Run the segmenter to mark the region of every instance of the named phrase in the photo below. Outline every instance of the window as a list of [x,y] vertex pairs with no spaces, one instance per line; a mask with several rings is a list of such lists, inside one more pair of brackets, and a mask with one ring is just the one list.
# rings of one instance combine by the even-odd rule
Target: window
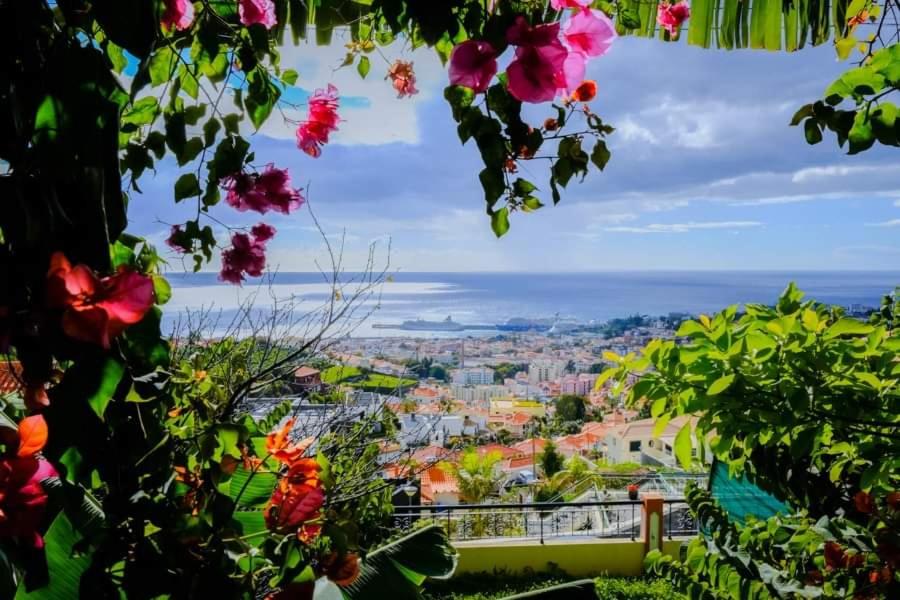
[[641,449],[641,441],[637,440],[638,441],[631,441],[629,444],[629,451],[632,452],[639,452]]

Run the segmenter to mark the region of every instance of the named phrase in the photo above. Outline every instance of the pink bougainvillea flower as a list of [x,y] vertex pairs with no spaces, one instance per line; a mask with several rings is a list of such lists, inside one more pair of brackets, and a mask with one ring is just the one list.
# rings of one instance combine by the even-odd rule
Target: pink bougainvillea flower
[[249,235],[245,233],[234,233],[231,238],[232,246],[222,252],[222,267],[219,278],[223,281],[239,285],[244,281],[244,274],[255,277],[262,275],[266,260],[265,254],[266,242],[274,236],[276,230],[267,224],[261,223],[252,227]]
[[581,8],[588,7],[592,4],[593,0],[550,0],[551,7],[557,10],[563,10],[567,8]]
[[228,190],[226,201],[229,205],[242,212],[251,210],[264,214],[271,210],[285,214],[289,214],[293,210],[300,207],[304,201],[299,189],[292,188],[289,172],[285,169],[279,169],[270,164],[265,167],[261,174],[241,172],[226,177],[223,181],[223,187]]
[[540,24],[536,26],[531,26],[523,16],[518,16],[513,25],[510,26],[506,34],[507,41],[511,44],[530,47],[550,45],[559,42],[560,23],[555,23]]
[[162,16],[161,23],[164,29],[169,30],[175,29],[180,31],[189,28],[193,22],[194,18],[194,8],[193,3],[189,0],[164,0],[165,9]]
[[309,99],[307,120],[300,124],[296,133],[298,147],[310,156],[317,157],[321,155],[321,146],[328,143],[330,134],[337,130],[337,124],[340,120],[337,110],[339,106],[338,88],[329,83],[327,90],[317,89]]
[[38,532],[38,528],[42,522],[47,501],[47,495],[40,482],[50,477],[55,477],[59,475],[50,463],[37,455],[47,442],[47,426],[40,415],[25,418],[19,424],[17,435],[19,442],[6,456],[0,459],[0,538],[7,537],[17,538],[37,548],[43,548],[43,540]]
[[449,75],[451,84],[467,87],[478,93],[486,91],[497,71],[496,51],[487,41],[468,40],[454,47],[450,57]]
[[690,7],[687,0],[682,0],[673,4],[665,1],[659,4],[657,15],[657,23],[662,27],[667,30],[671,37],[677,36],[683,23],[690,17]]
[[181,225],[176,224],[171,227],[169,236],[165,241],[166,245],[174,251],[182,254],[187,253],[190,249],[184,243],[182,239],[184,232]]
[[584,80],[586,70],[587,58],[584,54],[574,51],[570,51],[563,63],[563,70],[557,74],[557,82],[558,94],[563,95],[571,94]]
[[154,304],[153,282],[149,277],[123,267],[114,275],[100,279],[85,265],[72,266],[62,253],[57,252],[52,255],[47,280],[47,297],[49,307],[65,309],[62,316],[62,329],[69,337],[109,348],[111,340],[123,332],[128,326],[139,322]]
[[242,24],[248,27],[255,24],[261,24],[267,29],[274,27],[277,23],[275,11],[275,5],[273,0],[239,0],[239,17]]
[[563,40],[570,50],[579,52],[588,57],[597,57],[603,55],[610,47],[617,36],[613,22],[603,11],[586,9],[578,12],[565,22],[561,28]]
[[416,86],[416,77],[413,68],[413,62],[403,61],[398,59],[390,66],[386,78],[392,79],[392,86],[398,94],[398,98],[408,97],[418,93]]

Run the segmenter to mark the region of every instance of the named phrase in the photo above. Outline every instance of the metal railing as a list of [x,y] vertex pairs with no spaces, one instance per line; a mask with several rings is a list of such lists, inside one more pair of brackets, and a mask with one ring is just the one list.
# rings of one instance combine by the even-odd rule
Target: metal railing
[[[399,506],[394,509],[393,526],[400,530],[408,530],[432,524],[441,526],[453,541],[478,540],[500,538],[507,540],[538,540],[566,538],[574,539],[599,538],[639,539],[641,528],[642,502],[638,500],[609,500],[607,501],[491,504]],[[663,504],[663,533],[669,539],[697,534],[697,526],[684,499],[664,499]]]

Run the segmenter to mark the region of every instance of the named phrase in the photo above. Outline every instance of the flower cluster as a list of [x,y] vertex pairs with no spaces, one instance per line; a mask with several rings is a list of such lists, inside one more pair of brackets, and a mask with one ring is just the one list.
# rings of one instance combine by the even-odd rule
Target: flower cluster
[[255,277],[261,276],[265,266],[266,259],[265,254],[266,242],[274,236],[275,228],[264,223],[260,223],[251,228],[250,234],[239,232],[233,234],[231,240],[232,246],[222,252],[222,266],[219,280],[240,285],[244,280],[244,274]]
[[148,277],[122,266],[114,276],[99,278],[88,266],[79,264],[73,267],[63,253],[57,252],[52,255],[47,280],[47,303],[51,308],[62,309],[62,329],[71,338],[109,348],[111,340],[119,335],[127,326],[140,322],[154,303],[153,281]]
[[44,543],[39,531],[47,503],[48,497],[40,483],[45,479],[58,476],[54,467],[39,454],[45,445],[48,437],[47,425],[42,416],[36,415],[22,419],[15,434],[3,429],[2,439],[6,446],[6,451],[0,460],[0,538],[15,538],[36,548],[42,548]]
[[392,86],[398,94],[398,98],[408,97],[418,93],[416,86],[416,77],[413,68],[413,62],[403,61],[398,59],[390,66],[386,78],[392,79]]
[[273,0],[239,0],[238,10],[240,22],[244,25],[248,27],[255,24],[260,24],[268,30],[275,26],[277,22],[275,11],[275,5]]
[[273,164],[267,164],[262,173],[240,172],[227,177],[223,181],[223,187],[228,191],[226,202],[231,206],[239,211],[244,212],[250,210],[264,214],[270,210],[284,214],[288,214],[302,205],[304,201],[299,189],[294,189],[291,185],[290,175],[286,169],[275,168]]
[[[588,8],[590,3],[582,0],[554,0],[553,5],[556,9],[573,8],[572,14],[562,23],[530,24],[524,16],[519,16],[506,33],[507,41],[516,47],[514,58],[507,68],[508,88],[511,95],[523,102],[539,103],[551,101],[558,96],[572,94],[583,81],[588,60],[605,54],[617,36],[612,20],[604,12]],[[497,69],[496,54],[489,43],[471,40],[458,45],[451,54],[450,69],[451,84],[466,86],[477,92],[485,92]]]
[[279,432],[269,435],[265,443],[270,456],[287,466],[287,472],[281,477],[265,511],[266,526],[271,530],[280,533],[295,533],[300,542],[309,543],[321,533],[322,509],[325,498],[323,486],[319,476],[320,466],[315,459],[302,457],[312,440],[307,440],[294,444],[290,443],[289,434],[295,421],[289,418]]
[[337,130],[337,124],[341,120],[337,112],[339,105],[338,89],[333,85],[329,83],[327,90],[317,89],[308,101],[308,110],[307,119],[299,125],[296,134],[298,148],[312,157],[318,157],[321,153],[321,146],[328,143],[330,134]]
[[687,0],[681,0],[676,3],[662,2],[658,6],[657,19],[657,23],[668,32],[670,36],[674,37],[678,36],[681,26],[690,16],[690,7]]
[[194,18],[194,7],[191,0],[164,0],[164,11],[161,20],[162,27],[166,30],[177,30],[181,31],[187,29],[192,25]]

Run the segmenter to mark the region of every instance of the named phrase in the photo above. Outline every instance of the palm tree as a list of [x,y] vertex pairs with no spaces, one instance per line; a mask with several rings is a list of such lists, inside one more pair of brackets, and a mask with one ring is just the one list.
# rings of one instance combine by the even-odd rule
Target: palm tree
[[495,466],[502,458],[502,454],[498,452],[491,452],[482,456],[473,447],[462,452],[457,463],[445,463],[441,466],[456,478],[461,496],[466,502],[478,504],[495,492],[500,479],[500,473],[495,470]]

